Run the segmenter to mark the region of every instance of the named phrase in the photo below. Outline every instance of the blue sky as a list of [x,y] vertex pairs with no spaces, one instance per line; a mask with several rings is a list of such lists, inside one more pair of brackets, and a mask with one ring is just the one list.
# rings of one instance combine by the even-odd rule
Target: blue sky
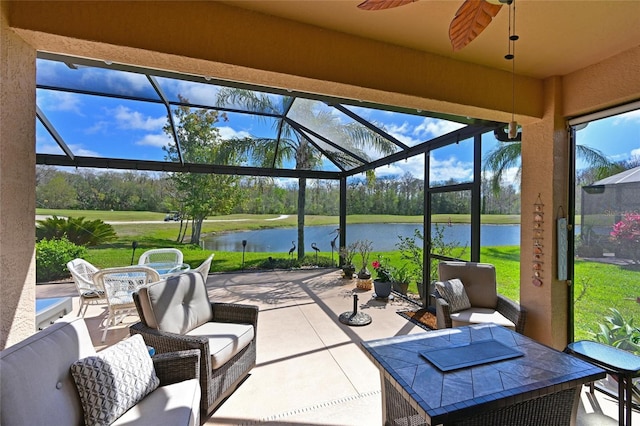
[[[173,141],[162,129],[167,122],[167,112],[163,104],[102,97],[37,89],[37,103],[71,149],[76,155],[151,160],[164,160],[164,152],[160,149]],[[110,70],[91,68],[72,69],[58,62],[38,60],[38,83],[43,84],[62,81],[67,87],[99,90],[104,87],[120,93],[156,97],[146,77],[132,73],[116,73]],[[578,143],[601,150],[613,160],[617,161],[640,155],[640,109],[629,113],[591,123],[578,133]],[[358,107],[348,107],[352,111],[369,120],[383,124],[386,131],[404,144],[412,146],[463,126],[457,123],[423,117]],[[472,150],[469,141],[462,142],[434,151],[431,158],[431,179],[437,181],[453,178],[460,182],[470,181],[472,171]],[[275,137],[274,125],[246,114],[228,114],[228,121],[218,123],[222,138],[254,136],[263,137]],[[177,99],[179,93],[194,103],[211,104],[217,93],[214,85],[159,78],[159,82],[168,99]],[[376,176],[401,175],[408,172],[419,178],[423,177],[424,157],[420,155],[376,170]],[[37,120],[36,135],[36,152],[62,154],[63,153],[42,125]],[[483,153],[493,149],[498,142],[490,135],[484,135]],[[515,169],[507,173],[507,179],[513,180]],[[340,121],[352,120],[340,112]],[[379,153],[369,152],[370,158],[379,158]],[[337,170],[335,166],[327,164],[326,170]]]

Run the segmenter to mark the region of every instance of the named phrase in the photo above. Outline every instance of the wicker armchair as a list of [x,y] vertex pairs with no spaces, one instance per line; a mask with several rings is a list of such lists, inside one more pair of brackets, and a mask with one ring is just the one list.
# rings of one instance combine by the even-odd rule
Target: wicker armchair
[[256,364],[256,345],[258,310],[257,306],[210,302],[202,275],[197,272],[189,272],[162,280],[139,289],[133,296],[141,321],[130,327],[130,334],[141,334],[147,345],[153,346],[157,353],[173,352],[195,348],[201,350],[200,369],[200,383],[202,391],[201,412],[203,419],[232,392],[244,379]]
[[80,303],[80,307],[77,316],[84,316],[89,305],[107,305],[107,299],[104,290],[99,288],[94,284],[93,279],[94,274],[99,271],[99,269],[80,257],[68,262],[66,266],[72,277],[79,295]]
[[505,326],[514,330],[519,333],[524,334],[526,315],[526,309],[517,303],[497,293],[495,266],[488,264],[469,262],[460,262],[448,261],[439,263],[438,268],[439,282],[459,278],[463,285],[472,308],[456,312],[452,312],[450,304],[442,295],[436,292],[435,297],[437,324],[438,329],[455,327],[480,323],[490,322]]

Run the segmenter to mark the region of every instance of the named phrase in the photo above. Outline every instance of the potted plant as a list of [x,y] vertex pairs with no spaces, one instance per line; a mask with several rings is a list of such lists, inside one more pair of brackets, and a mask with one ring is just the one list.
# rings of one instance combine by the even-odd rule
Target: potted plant
[[[434,284],[438,277],[437,267],[439,260],[431,257],[430,273],[429,282],[425,283],[423,279],[424,273],[423,247],[424,237],[422,233],[419,229],[414,229],[414,233],[413,237],[407,237],[399,236],[400,242],[396,244],[401,253],[402,258],[408,260],[410,265],[409,269],[416,282],[421,301],[426,301],[429,296],[434,290]],[[454,241],[446,242],[444,236],[445,226],[434,222],[430,241],[431,252],[442,256],[455,257],[462,257],[466,252],[468,246],[461,247],[459,241]]]
[[368,265],[370,253],[371,253],[373,244],[370,240],[358,240],[357,243],[357,249],[361,257],[361,268],[358,274],[358,278],[367,280],[371,278],[371,274],[367,267]]
[[340,256],[343,261],[342,267],[344,278],[352,279],[355,272],[356,267],[353,263],[353,259],[356,253],[358,246],[357,242],[348,245],[340,249]]
[[379,257],[377,261],[372,262],[372,266],[375,272],[376,276],[374,280],[374,288],[375,294],[377,298],[388,298],[391,292],[392,288],[392,269],[387,263],[385,258],[381,258]]
[[392,278],[392,282],[393,290],[403,295],[407,294],[408,287],[413,277],[413,272],[409,269],[407,263],[401,267],[393,270]]

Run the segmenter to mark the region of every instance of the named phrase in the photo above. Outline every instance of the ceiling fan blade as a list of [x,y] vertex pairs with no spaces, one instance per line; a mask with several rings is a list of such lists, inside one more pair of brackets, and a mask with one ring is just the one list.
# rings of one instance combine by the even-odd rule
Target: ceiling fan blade
[[449,32],[450,39],[454,52],[463,48],[476,38],[491,22],[503,5],[497,4],[492,4],[484,0],[465,0],[457,12],[450,25]]
[[402,6],[416,1],[418,0],[366,0],[356,6],[359,8],[365,10],[371,10],[373,11],[378,10],[382,10]]

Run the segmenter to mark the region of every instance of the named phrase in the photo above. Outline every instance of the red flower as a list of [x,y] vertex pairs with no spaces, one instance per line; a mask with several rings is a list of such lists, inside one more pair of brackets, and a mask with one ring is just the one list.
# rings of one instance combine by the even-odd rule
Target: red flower
[[373,261],[372,264],[373,268],[376,269],[380,268],[381,265],[379,261]]

